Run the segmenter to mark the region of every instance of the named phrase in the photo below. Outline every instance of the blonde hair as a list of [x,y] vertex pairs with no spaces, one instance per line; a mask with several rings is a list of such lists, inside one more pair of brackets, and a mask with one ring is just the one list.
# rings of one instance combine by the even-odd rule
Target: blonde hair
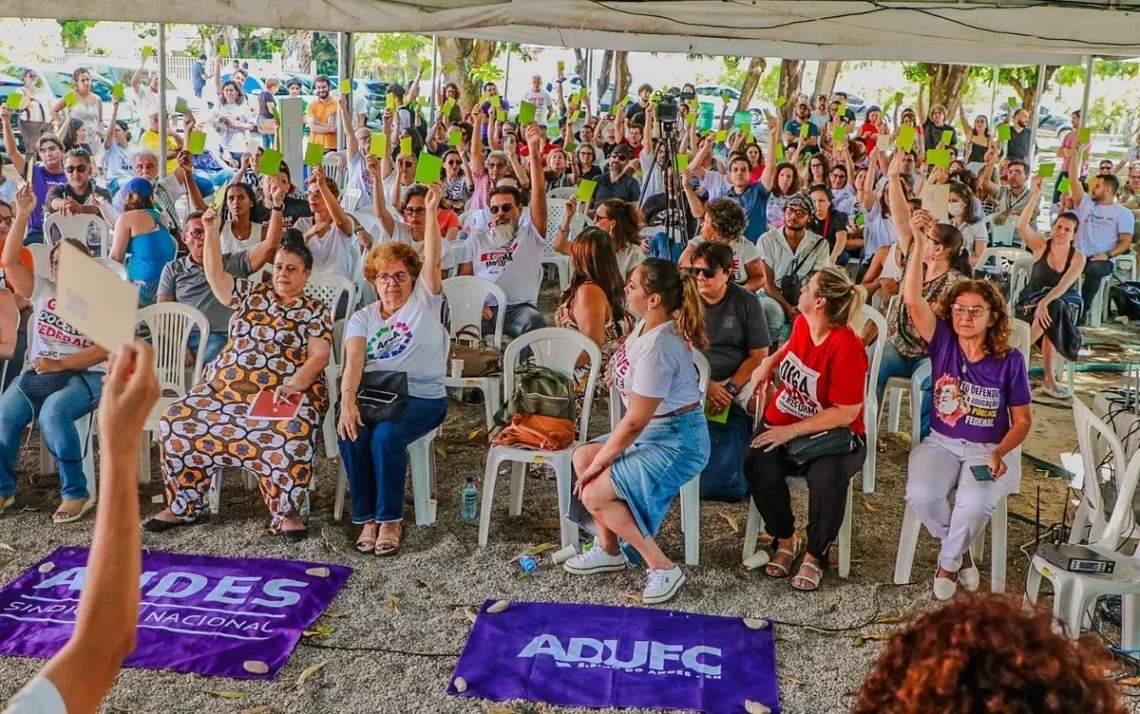
[[867,291],[863,286],[854,284],[845,270],[834,266],[829,266],[817,271],[817,295],[825,299],[824,315],[833,326],[855,325],[867,298]]
[[404,264],[413,283],[417,280],[423,265],[415,249],[403,243],[387,242],[376,246],[367,255],[363,269],[364,278],[370,282],[375,282],[380,266],[389,263],[400,262]]
[[637,267],[642,286],[647,294],[656,294],[661,296],[663,309],[675,317],[678,331],[698,350],[705,350],[708,346],[708,342],[704,318],[704,304],[699,292],[696,278],[690,275],[680,273],[676,265],[669,261],[657,258],[648,258]]

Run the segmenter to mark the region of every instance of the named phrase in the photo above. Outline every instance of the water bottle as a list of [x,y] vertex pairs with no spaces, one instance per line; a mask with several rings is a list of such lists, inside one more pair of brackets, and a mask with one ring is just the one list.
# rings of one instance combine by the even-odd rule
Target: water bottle
[[477,489],[476,489],[473,476],[468,476],[462,491],[461,508],[461,520],[468,521],[474,521],[477,513]]

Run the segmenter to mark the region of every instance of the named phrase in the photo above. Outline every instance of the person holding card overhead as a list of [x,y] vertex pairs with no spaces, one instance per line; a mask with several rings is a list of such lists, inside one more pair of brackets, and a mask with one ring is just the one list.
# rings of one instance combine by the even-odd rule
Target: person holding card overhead
[[19,236],[23,244],[43,243],[43,223],[45,215],[43,207],[46,202],[46,197],[51,187],[66,184],[67,175],[63,168],[64,146],[58,137],[50,133],[42,134],[36,144],[36,153],[41,163],[29,163],[29,159],[19,149],[11,123],[12,111],[5,105],[0,107],[0,122],[3,128],[5,151],[13,168],[26,182],[30,183],[36,202],[35,210],[31,214],[26,225],[27,234]]
[[[336,182],[326,176],[322,166],[312,166],[308,182],[308,196],[312,219],[300,219],[295,226],[301,230],[312,257],[312,269],[329,272],[356,281],[354,269],[358,255],[352,245],[353,227],[352,219],[339,204],[339,192]],[[336,315],[340,315],[348,306],[329,305]]]
[[69,523],[80,519],[93,507],[83,467],[84,446],[75,424],[76,420],[90,413],[97,407],[102,388],[107,352],[56,314],[56,269],[61,246],[66,243],[88,254],[87,247],[75,239],[66,239],[52,248],[50,278],[35,273],[20,261],[21,237],[35,208],[35,196],[29,186],[23,186],[17,194],[16,216],[0,255],[5,280],[15,294],[32,304],[30,340],[27,351],[28,367],[0,397],[0,514],[12,505],[16,481],[15,465],[19,453],[22,430],[37,416],[48,449],[56,461],[60,473],[62,502],[52,518],[54,523]]
[[143,178],[134,178],[123,189],[127,193],[125,209],[116,222],[109,257],[126,265],[128,279],[139,287],[139,307],[156,303],[159,280],[166,264],[175,259],[177,242],[170,233],[155,207],[153,187],[149,181]]
[[[476,275],[495,283],[506,292],[508,305],[486,305],[483,312],[483,330],[485,334],[493,333],[495,311],[506,309],[504,333],[513,338],[546,325],[542,313],[536,308],[541,277],[541,260],[544,247],[547,219],[545,179],[540,161],[530,161],[531,194],[530,212],[531,222],[525,226],[520,223],[524,197],[516,187],[500,186],[490,192],[489,207],[492,225],[489,230],[476,230],[466,239],[460,256],[459,275]],[[533,155],[537,156],[544,138],[541,129],[532,123],[526,129],[526,138]]]
[[1113,258],[1133,252],[1131,242],[1135,219],[1128,209],[1116,202],[1116,196],[1119,191],[1119,178],[1111,174],[1096,177],[1091,180],[1091,193],[1086,193],[1081,181],[1071,181],[1071,187],[1074,209],[1082,221],[1075,243],[1076,247],[1087,258],[1081,288],[1081,296],[1084,303],[1084,310],[1081,317],[1081,324],[1088,323],[1088,312],[1104,279],[1111,275],[1114,269]]
[[976,172],[984,166],[986,154],[993,141],[991,137],[988,119],[984,114],[976,116],[972,125],[967,122],[964,106],[959,104],[959,118],[968,149],[965,159],[966,167],[972,172]]
[[[1062,178],[1067,178],[1074,182],[1074,176],[1078,176],[1081,182],[1086,180],[1092,148],[1091,133],[1082,130],[1082,119],[1080,109],[1071,113],[1072,130],[1065,133],[1056,154],[1061,168],[1054,190],[1053,203],[1058,203],[1062,192],[1058,187]],[[1080,155],[1079,171],[1075,163]]]
[[437,182],[427,187],[422,261],[415,249],[405,243],[391,242],[380,244],[369,253],[364,268],[364,277],[373,284],[380,300],[352,314],[345,332],[345,365],[341,388],[341,405],[337,428],[340,450],[352,492],[352,523],[363,526],[356,544],[358,551],[383,556],[395,555],[400,546],[409,444],[442,425],[448,407],[444,381],[449,343],[440,318],[443,301],[440,228],[437,219],[443,187]]
[[978,175],[978,196],[984,200],[992,200],[995,205],[995,214],[992,219],[993,226],[1003,226],[1011,217],[1020,213],[1030,200],[1031,192],[1027,184],[1030,170],[1024,160],[1016,159],[1010,160],[1006,170],[1005,185],[992,181],[994,166],[998,159],[999,153],[997,147],[991,146],[987,152],[983,169]]
[[[922,124],[924,149],[928,151],[937,148],[949,149],[958,145],[957,135],[953,127],[950,123],[951,118],[942,104],[933,104],[928,116],[924,111],[923,100],[923,93],[919,92],[917,110],[918,121]],[[945,132],[949,132],[949,141],[945,141]]]
[[83,67],[77,67],[72,74],[74,89],[58,101],[52,108],[53,116],[62,116],[64,120],[77,119],[82,121],[90,141],[94,143],[101,142],[104,135],[103,126],[103,114],[102,99],[92,90],[92,79],[90,71]]
[[[256,283],[227,274],[221,253],[220,218],[211,208],[202,218],[206,233],[204,268],[211,289],[219,301],[235,310],[227,346],[207,370],[203,382],[164,411],[161,418],[162,471],[169,506],[144,524],[145,531],[157,533],[198,521],[207,511],[212,476],[218,468],[244,466],[259,476],[262,496],[270,512],[270,531],[295,544],[307,536],[302,517],[309,494],[318,429],[329,399],[323,375],[331,354],[332,318],[329,306],[303,294],[313,266],[313,256],[295,229],[290,229],[274,258],[272,282]],[[257,418],[249,413],[257,400],[292,410],[293,416],[275,420]]]
[[[381,243],[392,242],[405,244],[414,249],[418,255],[422,255],[425,247],[428,210],[427,205],[428,187],[423,184],[415,184],[410,187],[405,197],[403,206],[399,211],[399,219],[393,215],[382,192],[373,193],[373,210],[379,221],[384,233],[376,237]],[[450,271],[456,267],[450,251],[446,251],[440,260],[443,270]],[[435,224],[444,230],[441,219],[443,214],[450,214],[451,220],[458,221],[454,213],[445,209],[437,209]],[[378,171],[379,160],[371,155],[368,160],[369,171]]]
[[[929,532],[942,542],[933,592],[938,600],[950,600],[960,583],[969,593],[977,590],[981,578],[969,550],[1004,497],[1018,490],[1021,476],[1020,447],[1031,428],[1031,397],[1025,357],[1010,342],[1010,324],[1006,301],[994,283],[986,280],[965,280],[951,287],[934,308],[923,294],[923,260],[910,260],[904,273],[903,300],[919,336],[928,346],[934,395],[931,416],[932,433],[910,449],[906,501]],[[927,255],[927,237],[939,227],[929,215],[920,209],[910,219],[914,255]],[[952,505],[948,496],[956,490]]]
[[255,128],[252,115],[244,100],[240,87],[234,80],[223,82],[218,104],[214,109],[212,120],[221,139],[226,158],[234,165],[240,165],[242,156],[246,151],[249,141],[249,132]]

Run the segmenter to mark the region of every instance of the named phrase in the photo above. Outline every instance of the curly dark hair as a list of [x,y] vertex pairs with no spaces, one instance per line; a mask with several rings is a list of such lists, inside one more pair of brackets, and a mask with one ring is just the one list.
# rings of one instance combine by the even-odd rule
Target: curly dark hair
[[1091,635],[1075,641],[1053,631],[1051,615],[1043,608],[1025,612],[1020,596],[990,594],[959,597],[950,603],[921,617],[890,642],[859,690],[852,714],[1070,714],[1123,714],[1129,710],[1120,703],[1118,686],[1104,676],[1110,662],[1107,650]]
[[959,296],[966,294],[974,294],[980,296],[987,304],[993,319],[986,332],[984,344],[984,353],[1002,360],[1013,349],[1010,343],[1011,325],[1007,310],[1007,302],[995,283],[987,280],[974,279],[960,282],[951,287],[943,296],[935,309],[936,316],[950,323],[952,329],[954,324],[951,313],[951,307]]
[[712,200],[705,207],[705,212],[709,219],[712,228],[720,239],[731,242],[741,238],[748,224],[748,219],[741,206],[738,202],[727,196],[723,196]]

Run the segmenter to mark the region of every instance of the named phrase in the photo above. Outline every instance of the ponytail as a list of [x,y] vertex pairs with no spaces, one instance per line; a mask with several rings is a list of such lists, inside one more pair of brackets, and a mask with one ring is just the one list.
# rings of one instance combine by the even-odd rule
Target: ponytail
[[930,229],[929,238],[938,245],[943,247],[949,257],[949,267],[965,276],[971,275],[972,269],[969,264],[970,246],[966,245],[963,235],[958,227],[944,223],[939,223]]
[[965,276],[970,276],[973,270],[969,262],[970,252],[968,248],[963,246],[951,260],[951,269],[955,270]]
[[698,290],[696,277],[688,275],[682,275],[675,264],[667,260],[656,258],[649,258],[640,264],[636,270],[640,276],[642,287],[646,293],[661,296],[663,311],[674,316],[679,331],[697,350],[704,350],[709,346],[704,323],[704,306]]
[[848,325],[852,327],[856,325],[867,299],[867,292],[865,287],[853,283],[846,270],[833,266],[829,266],[818,271],[817,294],[826,300],[824,314],[830,324],[837,327]]
[[704,318],[704,304],[699,292],[696,278],[691,275],[683,275],[681,279],[683,292],[681,306],[676,319],[678,327],[682,333],[697,350],[703,351],[709,347]]

